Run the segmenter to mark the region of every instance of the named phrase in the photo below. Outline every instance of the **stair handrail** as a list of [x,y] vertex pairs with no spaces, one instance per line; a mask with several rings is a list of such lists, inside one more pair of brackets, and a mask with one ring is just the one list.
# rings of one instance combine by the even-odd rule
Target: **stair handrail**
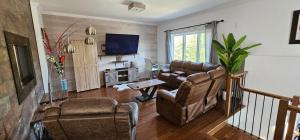
[[[265,101],[266,97],[270,97],[272,99],[271,102],[271,110],[268,116],[270,116],[268,125],[267,129],[267,140],[269,136],[270,127],[270,123],[272,116],[272,112],[274,100],[275,99],[288,104],[288,103],[292,103],[296,100],[300,100],[299,98],[295,99],[295,97],[289,97],[277,94],[258,90],[245,87],[245,82],[247,71],[245,71],[240,73],[227,75],[226,93],[225,112],[227,116],[232,118],[232,125],[234,125],[235,119],[235,115],[239,112],[237,123],[238,121],[238,128],[240,128],[240,124],[241,110],[240,105],[244,106],[243,105],[243,95],[245,95],[248,99],[248,100],[244,101],[247,102],[247,107],[245,106],[246,119],[244,127],[244,132],[246,132],[247,117],[248,111],[248,106],[250,94],[251,96],[255,95],[254,97],[255,101],[254,104],[254,110],[252,111],[256,111],[256,106],[257,96],[262,96],[263,102],[266,102]],[[261,124],[263,116],[264,104],[264,103],[263,103],[261,111],[261,115],[259,123],[260,123],[259,127],[259,131],[257,135],[259,139],[261,135],[261,129],[262,125]],[[298,107],[294,106],[286,106],[286,109],[292,111],[297,112],[300,110]],[[291,134],[294,127],[289,126],[290,131],[289,129],[287,136],[289,138],[291,138]],[[279,133],[282,128],[283,128],[285,124],[281,122],[276,126],[280,126],[278,130]],[[252,128],[250,128],[249,133],[253,134],[253,129],[254,123],[252,123]],[[296,122],[293,120],[289,120],[289,123],[293,124]],[[252,122],[254,122],[255,114],[255,112],[252,117]],[[285,120],[285,119],[284,115],[283,117],[282,115],[280,119]],[[282,121],[277,118],[276,121]],[[238,102],[242,101],[242,103]],[[237,113],[236,111],[237,109],[238,111]]]
[[239,88],[244,91],[255,93],[263,96],[271,97],[279,99],[287,100],[288,101],[292,100],[292,98],[290,97],[284,96],[277,94],[266,92],[258,90],[247,88],[242,85],[242,81],[241,80],[243,75],[247,74],[247,72],[241,72],[243,73],[234,74],[236,75],[231,75],[231,78],[238,81],[238,88]]

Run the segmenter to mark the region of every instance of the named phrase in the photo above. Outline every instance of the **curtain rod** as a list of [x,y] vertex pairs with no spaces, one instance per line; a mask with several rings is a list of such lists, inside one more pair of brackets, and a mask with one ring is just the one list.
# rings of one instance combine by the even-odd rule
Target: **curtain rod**
[[[201,24],[195,25],[184,27],[174,29],[168,30],[166,30],[163,32],[172,31],[183,29],[195,27],[200,26],[211,24],[212,24],[213,21],[212,21],[210,22],[209,22]],[[223,18],[222,20],[216,21],[216,23],[224,22]]]

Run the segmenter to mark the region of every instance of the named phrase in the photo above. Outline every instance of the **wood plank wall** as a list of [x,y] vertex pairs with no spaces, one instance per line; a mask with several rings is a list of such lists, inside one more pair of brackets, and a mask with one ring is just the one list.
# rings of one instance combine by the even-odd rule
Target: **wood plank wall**
[[[91,25],[96,28],[97,34],[95,37],[98,47],[99,54],[102,54],[100,47],[105,41],[105,33],[133,34],[140,35],[140,39],[138,52],[138,56],[128,56],[124,57],[124,59],[135,62],[140,68],[140,75],[143,76],[144,58],[150,58],[153,62],[157,62],[157,26],[139,24],[105,20],[71,17],[52,15],[45,15],[44,13],[43,18],[44,26],[48,33],[50,41],[53,45],[56,38],[56,34],[61,33],[65,29],[71,24],[75,22],[77,23],[73,28],[72,26],[72,31],[78,30],[70,38],[73,40],[83,40],[86,36],[84,31],[87,26]],[[72,91],[76,89],[76,85],[74,75],[72,56],[68,54],[65,61],[65,77],[68,81],[69,86],[69,90]],[[99,64],[101,84],[104,84],[103,80],[102,71],[108,69],[124,66],[121,64],[116,65],[111,63],[111,61],[116,60],[115,56],[107,56],[99,58]],[[57,75],[54,70],[52,78],[53,91],[56,91],[60,89],[59,77]]]

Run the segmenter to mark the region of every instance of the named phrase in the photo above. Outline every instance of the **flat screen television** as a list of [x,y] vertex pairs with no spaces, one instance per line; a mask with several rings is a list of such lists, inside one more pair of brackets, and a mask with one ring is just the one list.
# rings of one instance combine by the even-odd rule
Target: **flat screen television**
[[111,34],[107,33],[106,36],[105,51],[106,55],[120,55],[133,54],[137,54],[139,41],[139,35],[118,34]]

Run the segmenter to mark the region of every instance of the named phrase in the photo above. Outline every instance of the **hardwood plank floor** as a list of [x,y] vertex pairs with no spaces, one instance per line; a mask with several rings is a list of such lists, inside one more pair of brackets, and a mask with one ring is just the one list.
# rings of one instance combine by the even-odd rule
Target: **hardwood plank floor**
[[220,140],[257,140],[257,138],[250,135],[250,134],[242,132],[243,131],[236,129],[238,128],[233,127],[228,124],[226,125],[218,132],[214,135],[214,137]]
[[188,124],[181,127],[173,124],[169,122],[160,116],[156,111],[156,100],[154,99],[142,103],[136,100],[135,97],[141,95],[139,92],[131,89],[127,89],[123,91],[118,91],[113,88],[103,88],[84,92],[76,93],[70,93],[69,98],[76,98],[99,97],[110,97],[115,99],[119,102],[137,102],[139,106],[139,120],[137,128],[137,140],[169,140],[192,139],[196,139],[203,140],[207,138],[204,134],[207,129],[212,127],[211,124],[216,121],[221,121],[217,119],[225,119],[221,105],[216,107],[210,111],[199,117]]

